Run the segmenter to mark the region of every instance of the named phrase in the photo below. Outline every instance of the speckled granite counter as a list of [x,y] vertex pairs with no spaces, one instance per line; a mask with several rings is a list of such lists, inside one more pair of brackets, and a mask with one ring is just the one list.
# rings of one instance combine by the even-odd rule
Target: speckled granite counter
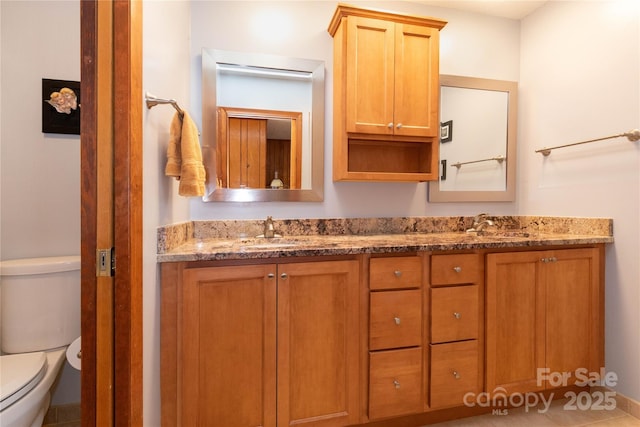
[[464,232],[473,224],[473,217],[354,218],[336,219],[274,219],[275,231],[283,236],[272,239],[256,238],[262,231],[264,220],[195,221],[160,227],[158,231],[158,262],[245,259],[258,259],[278,257],[336,255],[417,251],[463,250],[469,249],[571,245],[613,243],[613,225],[611,219],[601,218],[536,217],[530,216],[489,216],[494,223],[480,236]]

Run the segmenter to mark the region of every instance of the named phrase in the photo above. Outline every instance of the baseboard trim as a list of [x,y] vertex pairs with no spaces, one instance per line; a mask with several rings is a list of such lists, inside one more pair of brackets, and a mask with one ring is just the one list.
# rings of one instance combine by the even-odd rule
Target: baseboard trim
[[596,391],[613,392],[615,397],[616,404],[616,408],[617,408],[627,413],[636,418],[640,419],[640,402],[639,402],[620,393],[615,390],[608,387],[600,386],[591,387],[591,392]]

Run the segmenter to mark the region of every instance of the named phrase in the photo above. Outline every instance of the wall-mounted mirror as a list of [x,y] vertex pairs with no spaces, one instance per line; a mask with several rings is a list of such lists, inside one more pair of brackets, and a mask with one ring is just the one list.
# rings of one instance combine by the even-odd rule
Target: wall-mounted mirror
[[440,75],[441,129],[440,156],[440,179],[429,184],[429,202],[486,202],[511,201],[515,200],[516,145],[517,125],[517,82],[447,75]]
[[324,61],[292,58],[272,55],[234,52],[210,49],[202,49],[203,83],[203,114],[202,123],[203,155],[207,176],[205,201],[323,201],[324,140]]

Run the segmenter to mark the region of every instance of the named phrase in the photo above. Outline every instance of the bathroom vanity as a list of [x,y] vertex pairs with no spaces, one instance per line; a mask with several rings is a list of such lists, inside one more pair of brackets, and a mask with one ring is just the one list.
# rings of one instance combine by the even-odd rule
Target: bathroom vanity
[[604,245],[613,242],[610,219],[494,217],[495,228],[482,235],[466,233],[471,217],[323,220],[274,220],[275,229],[286,237],[267,239],[248,237],[260,234],[260,221],[191,222],[159,229],[159,256],[162,292],[161,353],[162,415],[163,425],[308,426],[390,425],[420,425],[492,410],[478,404],[481,393],[522,393],[552,390],[551,383],[537,381],[538,368],[548,367],[552,372],[598,371],[603,365]]

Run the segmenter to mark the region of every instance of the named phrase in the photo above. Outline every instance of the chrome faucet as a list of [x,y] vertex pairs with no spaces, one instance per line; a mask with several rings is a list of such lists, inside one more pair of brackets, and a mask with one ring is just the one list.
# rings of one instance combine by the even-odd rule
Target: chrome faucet
[[477,232],[481,232],[485,227],[494,225],[493,221],[487,218],[487,213],[482,213],[475,216],[473,222],[472,228],[465,230],[469,233]]
[[271,216],[267,216],[264,225],[263,237],[266,238],[274,238],[276,235],[272,218]]

